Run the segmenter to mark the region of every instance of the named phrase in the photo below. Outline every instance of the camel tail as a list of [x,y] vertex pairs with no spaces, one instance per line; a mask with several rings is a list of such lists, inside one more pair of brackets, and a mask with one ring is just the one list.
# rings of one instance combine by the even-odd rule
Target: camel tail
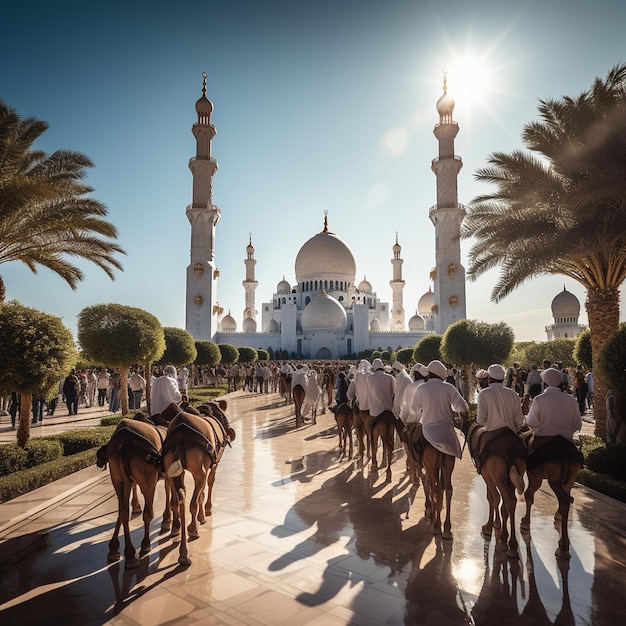
[[167,472],[168,477],[172,479],[180,477],[184,472],[183,462],[182,461],[184,453],[183,448],[183,442],[184,438],[182,436],[177,439],[176,449],[172,463],[168,469]]
[[518,471],[516,465],[512,463],[509,472],[509,478],[511,482],[515,487],[520,495],[524,493],[525,486],[523,478]]

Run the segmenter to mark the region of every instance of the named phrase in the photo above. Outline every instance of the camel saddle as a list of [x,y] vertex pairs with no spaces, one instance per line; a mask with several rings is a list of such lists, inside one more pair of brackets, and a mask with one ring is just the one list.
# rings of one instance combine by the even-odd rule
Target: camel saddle
[[534,434],[532,430],[528,430],[520,436],[529,451],[527,464],[527,468],[530,469],[549,461],[560,460],[567,462],[579,462],[581,469],[584,465],[584,456],[578,447],[572,442],[560,435],[550,436],[538,436]]
[[491,431],[487,431],[485,427],[480,425],[474,421],[466,421],[461,426],[462,430],[465,435],[471,457],[478,473],[481,474],[481,468],[487,458],[493,454],[497,453],[504,447],[513,446],[515,456],[525,458],[528,456],[528,451],[526,446],[520,437],[509,428],[505,427]]

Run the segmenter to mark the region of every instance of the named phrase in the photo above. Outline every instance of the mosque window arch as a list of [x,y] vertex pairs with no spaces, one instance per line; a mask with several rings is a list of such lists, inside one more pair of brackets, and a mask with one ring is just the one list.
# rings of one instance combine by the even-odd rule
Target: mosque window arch
[[282,299],[282,304],[286,304],[286,299],[284,296]]
[[311,300],[309,296],[308,295],[305,299],[305,306],[309,304]]
[[314,284],[316,286],[314,287],[316,291],[318,288],[318,281],[316,280]]
[[326,279],[324,282],[324,289],[328,289],[328,282]]

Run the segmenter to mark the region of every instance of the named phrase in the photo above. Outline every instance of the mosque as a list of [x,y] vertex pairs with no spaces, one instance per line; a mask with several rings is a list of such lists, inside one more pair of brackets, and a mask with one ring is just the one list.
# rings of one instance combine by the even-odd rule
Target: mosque
[[462,159],[454,153],[454,140],[459,130],[457,122],[453,121],[454,101],[447,93],[447,82],[444,74],[443,93],[435,105],[440,118],[433,131],[438,142],[439,154],[430,165],[436,177],[437,204],[429,209],[429,217],[435,227],[435,264],[429,275],[433,285],[419,300],[415,314],[405,323],[401,248],[397,237],[392,247],[391,302],[383,302],[367,279],[356,283],[356,260],[348,244],[330,229],[326,211],[322,229],[303,244],[295,259],[295,283],[291,284],[283,278],[278,283],[270,301],[261,304],[259,317],[256,303],[255,252],[251,236],[246,249],[244,291],[245,303],[242,330],[238,331],[235,319],[217,302],[218,272],[215,256],[216,227],[221,217],[220,209],[213,203],[213,179],[219,165],[211,153],[211,143],[217,131],[211,121],[213,105],[206,95],[206,74],[203,74],[202,95],[196,103],[197,122],[193,124],[192,132],[196,140],[196,155],[188,163],[193,177],[192,202],[185,211],[191,226],[190,262],[186,277],[186,328],[195,339],[267,349],[294,357],[309,359],[336,359],[346,355],[355,355],[366,349],[412,347],[428,333],[443,333],[450,324],[466,317],[465,271],[461,263],[459,231],[466,210],[457,198],[457,176],[462,167]]
[[[403,264],[398,236],[392,246],[391,302],[383,302],[367,279],[356,282],[356,260],[348,244],[329,228],[328,214],[325,210],[322,229],[303,244],[295,259],[295,283],[291,284],[283,278],[277,284],[270,301],[262,303],[260,317],[257,309],[254,247],[250,236],[245,259],[243,328],[238,331],[236,320],[217,302],[218,272],[215,256],[216,227],[221,217],[220,209],[213,203],[213,178],[219,166],[210,149],[217,130],[211,122],[213,105],[206,95],[206,74],[203,74],[202,94],[196,103],[197,122],[193,124],[192,132],[196,140],[196,154],[189,162],[193,180],[192,202],[185,211],[191,226],[190,262],[186,277],[186,328],[195,339],[264,349],[303,359],[335,359],[348,355],[357,355],[365,349],[412,347],[429,333],[443,333],[453,322],[466,317],[465,271],[461,263],[459,232],[466,208],[458,203],[457,178],[463,164],[461,158],[454,153],[454,140],[460,128],[453,118],[455,102],[447,93],[447,81],[444,73],[443,94],[435,104],[439,119],[433,131],[438,143],[438,155],[430,164],[436,179],[436,204],[428,210],[435,230],[435,264],[429,275],[433,285],[420,298],[414,315],[405,323]],[[552,301],[554,323],[545,327],[547,339],[574,338],[587,327],[578,323],[580,304],[577,297],[564,288]]]

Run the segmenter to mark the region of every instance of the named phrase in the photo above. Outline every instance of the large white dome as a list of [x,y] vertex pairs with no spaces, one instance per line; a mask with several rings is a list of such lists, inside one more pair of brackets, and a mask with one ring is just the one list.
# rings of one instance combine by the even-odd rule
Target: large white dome
[[312,330],[340,330],[345,331],[347,326],[347,315],[343,306],[334,298],[323,291],[309,303],[305,308],[302,314],[301,323],[303,331]]
[[343,280],[353,285],[356,274],[356,264],[354,256],[348,245],[335,234],[328,231],[326,219],[324,230],[307,241],[299,251],[295,261],[295,268],[296,280],[300,283],[307,280],[315,280],[321,277],[330,277],[334,280]]

